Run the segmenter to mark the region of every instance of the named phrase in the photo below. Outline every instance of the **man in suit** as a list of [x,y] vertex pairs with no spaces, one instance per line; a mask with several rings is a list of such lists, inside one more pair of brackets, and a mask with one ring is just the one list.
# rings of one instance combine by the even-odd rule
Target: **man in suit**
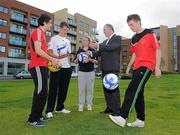
[[[105,40],[101,43],[100,44],[94,43],[92,45],[93,48],[97,48],[100,50],[93,52],[89,52],[89,55],[98,56],[102,57],[101,58],[101,62],[102,78],[102,80],[104,76],[109,73],[113,73],[119,76],[120,66],[120,57],[121,43],[121,38],[120,36],[115,34],[113,26],[110,24],[105,24],[104,27],[104,33],[107,38],[106,40]],[[120,97],[119,88],[118,86],[115,90],[111,91],[107,89],[103,86],[105,99],[106,103],[106,109],[99,113],[113,113],[111,114],[117,116],[120,112]]]

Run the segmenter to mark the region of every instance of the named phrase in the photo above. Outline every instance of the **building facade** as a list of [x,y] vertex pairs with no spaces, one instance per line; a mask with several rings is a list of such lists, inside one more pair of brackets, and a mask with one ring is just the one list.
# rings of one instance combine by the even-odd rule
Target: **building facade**
[[[24,70],[28,70],[28,65],[29,61],[28,56],[28,50],[27,46],[29,41],[29,36],[33,29],[35,29],[38,25],[38,24],[37,20],[40,15],[44,13],[48,14],[53,20],[54,16],[54,15],[50,13],[28,5],[17,1],[15,0],[1,0],[0,3],[0,75],[11,75],[18,71]],[[49,37],[52,35],[52,31],[46,33],[47,37]]]
[[124,38],[123,40],[122,38],[121,45],[121,57],[120,55],[121,68],[120,66],[121,73],[125,73],[126,71],[126,69],[130,60],[131,57],[130,48],[131,39],[128,39]]
[[155,32],[159,40],[161,46],[162,56],[161,61],[161,65],[162,71],[169,72],[179,72],[180,74],[180,59],[179,55],[180,49],[180,44],[179,40],[180,26],[177,25],[176,27],[168,28],[167,26],[161,25],[160,27],[152,28],[153,32]]
[[[46,11],[31,6],[15,0],[1,0],[0,3],[0,76],[3,76],[12,75],[18,71],[27,70],[28,70],[29,58],[30,58],[29,51],[27,46],[29,41],[29,37],[31,33],[34,29],[38,27],[38,21],[37,23],[38,17],[42,14],[48,14],[52,19],[54,23],[54,24],[51,31],[46,32],[47,41],[54,35],[58,34],[60,27],[60,22],[65,21],[69,24],[70,28],[67,37],[70,40],[72,52],[71,61],[73,60],[77,49],[80,44],[79,39],[80,35],[79,28],[80,30],[79,25],[77,25],[76,21],[80,22],[84,22],[88,24],[89,28],[86,29],[86,31],[90,36],[94,37],[94,35],[90,35],[91,33],[91,27],[95,28],[96,30],[97,22],[89,18],[84,16],[77,13],[74,15],[69,14],[67,9],[63,9],[58,11],[54,13],[50,13]],[[77,67],[75,64],[71,63],[75,72],[77,71]]]
[[176,31],[177,37],[177,62],[178,60],[177,65],[178,66],[177,69],[180,74],[180,26],[179,24],[176,28],[177,33]]

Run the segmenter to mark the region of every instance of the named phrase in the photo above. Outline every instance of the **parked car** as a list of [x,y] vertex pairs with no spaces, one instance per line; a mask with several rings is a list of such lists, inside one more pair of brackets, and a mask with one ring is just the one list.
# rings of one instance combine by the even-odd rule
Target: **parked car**
[[77,77],[78,75],[78,73],[72,72],[71,77]]
[[17,79],[31,79],[32,78],[30,72],[28,71],[21,71],[19,72],[13,76]]
[[97,76],[101,76],[103,74],[100,72],[96,72],[95,75]]

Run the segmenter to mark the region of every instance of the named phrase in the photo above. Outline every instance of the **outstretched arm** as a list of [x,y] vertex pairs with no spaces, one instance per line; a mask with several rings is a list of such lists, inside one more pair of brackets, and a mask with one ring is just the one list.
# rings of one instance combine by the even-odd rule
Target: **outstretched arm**
[[160,48],[157,48],[156,51],[156,61],[155,72],[155,76],[158,78],[162,77],[161,76],[160,64],[161,60],[161,52]]
[[136,57],[135,53],[132,54],[132,55],[129,63],[126,70],[126,74],[129,74],[129,72],[131,68],[131,66],[132,66],[134,62]]
[[113,40],[113,43],[112,44],[102,45],[100,43],[99,47],[99,51],[103,52],[104,51],[113,51],[117,49],[120,49],[121,45],[121,37],[120,36],[116,36]]

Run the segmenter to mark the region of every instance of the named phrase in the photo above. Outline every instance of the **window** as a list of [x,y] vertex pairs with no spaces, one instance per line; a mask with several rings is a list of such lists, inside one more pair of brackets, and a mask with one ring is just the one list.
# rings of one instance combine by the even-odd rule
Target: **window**
[[4,72],[4,63],[2,62],[0,62],[0,74],[2,75]]
[[91,27],[91,31],[95,33],[96,32],[96,28],[97,27],[93,26]]
[[31,17],[30,20],[30,24],[36,26],[38,26],[38,19],[35,17]]
[[0,46],[0,52],[3,52],[4,54],[5,50],[5,46]]
[[8,8],[1,6],[0,7],[0,12],[5,13],[7,14],[8,12]]
[[79,34],[82,35],[85,33],[81,30],[79,30]]
[[67,39],[70,40],[71,43],[76,44],[76,38],[73,36],[71,36],[67,35]]
[[82,43],[82,39],[80,37],[79,42],[81,45]]
[[0,32],[0,39],[6,39],[6,33],[2,32]]
[[25,64],[21,63],[8,63],[8,74],[13,74],[19,72],[17,71],[21,71],[25,69]]
[[7,21],[3,19],[0,19],[0,25],[5,26],[7,26]]
[[22,34],[26,34],[28,32],[25,30],[25,26],[24,25],[20,25],[16,23],[13,23],[11,26],[10,30],[13,32],[19,33]]
[[55,32],[59,32],[60,28],[60,26],[56,24],[54,26],[54,30]]
[[82,27],[84,27],[85,23],[81,21],[80,20],[79,25]]
[[73,25],[74,24],[73,19],[69,18],[67,19],[67,23]]
[[89,28],[89,24],[85,23],[84,24],[85,28]]
[[90,35],[91,39],[95,41],[96,39],[96,35],[92,34]]
[[89,33],[87,32],[84,33],[86,34],[84,35],[89,36]]
[[76,35],[75,28],[71,27],[69,29],[69,33]]
[[158,38],[160,35],[160,28],[156,29],[152,29],[153,31],[156,35]]
[[13,13],[11,17],[11,18],[16,20],[19,21],[27,23],[27,19],[25,13],[22,13],[18,11],[13,11]]
[[51,36],[51,32],[46,31],[46,36],[52,37]]
[[71,40],[75,40],[75,37],[73,36],[69,36],[68,34],[67,39]]
[[8,56],[10,57],[21,58],[25,58],[25,50],[24,49],[14,48],[9,48],[9,51]]
[[9,43],[13,45],[24,46],[25,48],[26,44],[25,39],[22,37],[18,36],[10,35]]

